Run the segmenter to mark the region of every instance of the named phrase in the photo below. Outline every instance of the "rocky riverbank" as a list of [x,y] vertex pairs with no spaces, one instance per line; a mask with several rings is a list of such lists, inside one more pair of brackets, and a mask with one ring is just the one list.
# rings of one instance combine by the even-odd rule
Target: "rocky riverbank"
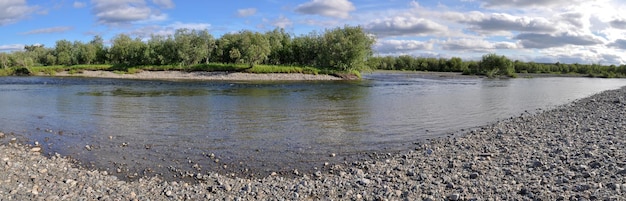
[[[189,200],[212,199],[243,200],[267,199],[308,200],[330,199],[337,200],[374,200],[378,199],[401,200],[625,200],[626,194],[626,87],[618,90],[608,91],[542,113],[531,115],[527,114],[469,131],[465,136],[454,138],[450,137],[415,143],[413,150],[398,154],[372,153],[372,159],[351,162],[340,165],[330,165],[322,171],[305,174],[294,171],[296,178],[287,178],[276,175],[255,179],[234,178],[217,174],[196,174],[197,183],[169,182],[156,178],[147,178],[132,182],[121,181],[105,172],[75,167],[69,159],[58,156],[48,158],[41,155],[39,147],[22,145],[13,140],[0,146],[0,200],[90,200],[94,199],[111,200]],[[1,134],[0,137],[13,138],[11,134]]]
[[193,72],[171,71],[143,71],[132,74],[126,74],[116,73],[109,71],[83,71],[79,73],[60,72],[55,74],[55,76],[87,77],[108,78],[138,79],[151,80],[225,80],[238,81],[261,80],[278,80],[285,81],[308,80],[342,80],[342,78],[330,75],[318,75],[294,73],[279,73],[261,74],[232,72]]

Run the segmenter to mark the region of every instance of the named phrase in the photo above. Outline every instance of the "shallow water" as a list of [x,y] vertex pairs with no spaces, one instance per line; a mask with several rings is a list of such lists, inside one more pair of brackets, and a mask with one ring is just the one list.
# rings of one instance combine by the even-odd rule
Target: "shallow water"
[[77,159],[85,165],[107,170],[121,177],[161,174],[167,177],[179,176],[175,171],[234,173],[238,175],[266,175],[272,172],[287,173],[293,170],[314,171],[313,167],[322,168],[324,162],[338,163],[344,160],[352,160],[361,153],[398,151],[410,148],[413,142],[427,138],[445,136],[451,133],[544,108],[550,108],[609,89],[615,89],[626,85],[626,80],[617,79],[565,78],[502,79],[447,78],[408,73],[376,73],[365,75],[365,81],[242,82],[152,81],[82,78],[23,77],[0,77],[0,129],[6,133],[12,132],[29,139],[27,143],[41,143],[46,153],[58,153]]

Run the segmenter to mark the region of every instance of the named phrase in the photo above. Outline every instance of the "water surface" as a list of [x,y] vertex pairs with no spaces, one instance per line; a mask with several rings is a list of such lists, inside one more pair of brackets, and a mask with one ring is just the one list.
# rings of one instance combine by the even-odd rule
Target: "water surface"
[[[27,143],[39,142],[47,153],[58,153],[77,159],[85,165],[107,170],[121,177],[161,174],[168,177],[181,176],[177,171],[234,173],[238,175],[266,175],[272,172],[290,173],[294,168],[304,172],[323,167],[324,162],[339,163],[345,160],[352,160],[361,153],[402,151],[411,148],[413,142],[423,139],[447,135],[465,129],[486,124],[542,108],[550,108],[606,90],[613,89],[626,85],[626,80],[617,79],[564,78],[502,79],[447,78],[408,73],[367,73],[363,81],[236,82],[216,81],[151,81],[81,78],[25,77],[0,77],[0,129],[6,133],[13,132],[28,139]],[[333,152],[337,157],[328,157]]]

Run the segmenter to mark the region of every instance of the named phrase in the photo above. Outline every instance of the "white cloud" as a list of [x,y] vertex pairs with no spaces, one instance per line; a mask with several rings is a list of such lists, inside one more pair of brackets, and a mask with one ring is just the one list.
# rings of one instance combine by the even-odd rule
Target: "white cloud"
[[175,4],[171,1],[173,0],[153,0],[153,3],[157,5],[161,8],[166,9],[171,9],[175,7]]
[[612,20],[608,23],[612,26],[611,27],[619,29],[626,29],[626,19],[615,19],[613,20]]
[[482,39],[473,39],[464,38],[460,39],[449,39],[436,44],[443,50],[464,51],[472,51],[483,52],[491,50],[500,49],[517,49],[518,45],[514,43],[508,42],[492,42],[486,41]]
[[349,17],[349,13],[355,10],[355,6],[351,2],[347,0],[314,0],[300,5],[294,10],[299,13],[314,15],[319,15],[328,17],[345,19]]
[[543,48],[560,47],[570,45],[587,46],[603,44],[603,41],[595,36],[568,32],[563,32],[555,34],[549,34],[527,33],[523,33],[516,36],[515,39],[519,39],[524,48],[537,48],[541,49]]
[[157,21],[165,20],[168,16],[160,13],[159,10],[149,7],[144,0],[92,0],[93,7],[92,11],[95,15],[98,23],[108,25],[113,25],[113,26],[129,24],[134,22]]
[[554,23],[544,18],[538,17],[533,18],[531,17],[522,17],[514,16],[504,13],[484,14],[480,12],[472,12],[467,15],[462,16],[457,20],[461,23],[468,24],[470,29],[478,33],[487,34],[502,32],[518,31],[521,32],[539,32],[543,33],[552,32],[558,30]]
[[584,13],[576,12],[571,12],[567,13],[563,13],[559,15],[559,20],[573,26],[573,27],[578,29],[582,29],[586,27],[588,23],[585,23],[585,19],[584,18],[586,17]]
[[433,42],[431,41],[424,42],[415,40],[380,40],[375,44],[373,48],[374,48],[375,52],[386,54],[391,53],[406,53],[418,50],[433,50]]
[[25,0],[0,0],[0,26],[14,23],[21,20],[31,14],[35,12],[38,8],[37,6],[29,6]]
[[39,29],[28,31],[20,34],[25,35],[39,34],[56,33],[60,33],[68,31],[74,29],[73,27],[69,26],[59,26],[55,27],[52,27]]
[[510,8],[514,9],[525,8],[540,8],[561,7],[565,7],[578,4],[576,3],[584,2],[584,0],[483,0],[483,6],[489,8]]
[[619,39],[615,41],[610,43],[606,46],[611,47],[612,47],[620,49],[626,49],[626,40],[624,39]]
[[9,45],[0,45],[0,51],[17,51],[24,50],[24,45],[22,44],[11,44]]
[[542,54],[546,56],[543,60],[551,62],[571,63],[590,64],[594,63],[606,65],[615,64],[625,63],[626,59],[620,51],[611,50],[606,48],[598,47],[599,48],[591,47],[581,47],[577,48],[567,47],[559,47],[557,48],[551,48],[541,51]]
[[248,8],[244,9],[241,9],[237,10],[237,16],[240,17],[248,17],[256,14],[257,13],[257,9],[255,8]]
[[141,27],[137,29],[130,31],[129,34],[140,38],[146,39],[153,35],[161,36],[174,35],[175,31],[178,29],[201,30],[207,30],[211,28],[211,25],[206,23],[188,23],[176,22],[165,26],[153,25]]
[[210,28],[211,26],[210,24],[204,23],[188,23],[176,22],[168,26],[174,29],[182,29],[199,30],[206,30]]
[[322,27],[327,27],[340,26],[340,22],[337,20],[323,20],[309,19],[306,19],[298,21],[298,23],[303,24]]
[[73,7],[76,8],[82,8],[86,6],[86,3],[77,1],[76,0],[73,4]]
[[422,36],[427,35],[442,34],[447,31],[447,27],[427,19],[410,16],[396,16],[396,17],[379,20],[375,20],[371,22],[364,25],[364,29],[380,37],[399,36]]
[[272,25],[279,28],[285,28],[293,26],[293,22],[288,18],[282,15],[275,19],[276,20],[272,21]]

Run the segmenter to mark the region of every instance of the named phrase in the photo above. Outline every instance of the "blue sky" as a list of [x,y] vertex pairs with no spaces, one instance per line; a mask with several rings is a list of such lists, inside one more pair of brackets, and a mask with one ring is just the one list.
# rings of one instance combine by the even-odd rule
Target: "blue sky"
[[452,0],[430,1],[396,0],[253,0],[206,1],[144,0],[0,0],[0,51],[13,51],[23,49],[23,45],[38,44],[53,47],[56,40],[66,39],[72,41],[89,41],[96,35],[100,35],[107,41],[117,34],[129,34],[134,37],[148,38],[151,34],[164,35],[171,34],[178,28],[206,29],[217,38],[225,33],[246,30],[265,32],[280,27],[296,35],[347,25],[361,26],[378,39],[374,48],[377,55],[406,55],[447,58],[455,56],[467,59],[478,59],[484,54],[495,53],[523,61],[577,63],[626,64],[626,14],[621,14],[626,7],[620,0]]

